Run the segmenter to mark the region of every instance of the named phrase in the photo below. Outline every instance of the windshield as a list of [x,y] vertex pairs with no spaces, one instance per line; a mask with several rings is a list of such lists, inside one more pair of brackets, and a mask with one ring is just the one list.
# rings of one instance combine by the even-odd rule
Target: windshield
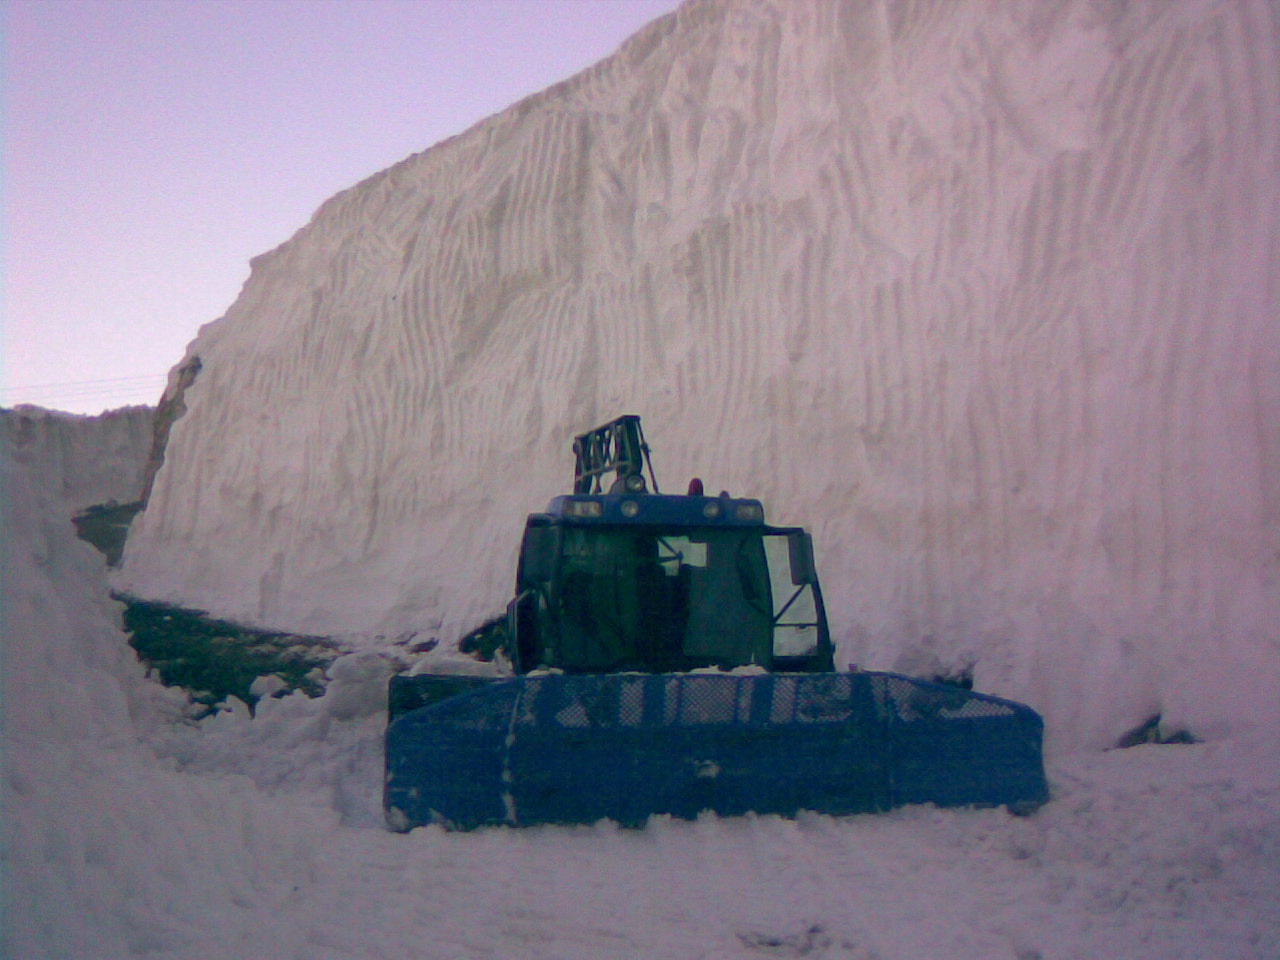
[[565,668],[594,671],[624,669],[678,671],[710,666],[729,668],[751,664],[770,665],[774,658],[811,655],[817,647],[817,616],[811,587],[793,585],[785,535],[764,533],[758,529],[664,530],[566,527],[552,608],[559,621],[558,649],[546,651],[548,662]]

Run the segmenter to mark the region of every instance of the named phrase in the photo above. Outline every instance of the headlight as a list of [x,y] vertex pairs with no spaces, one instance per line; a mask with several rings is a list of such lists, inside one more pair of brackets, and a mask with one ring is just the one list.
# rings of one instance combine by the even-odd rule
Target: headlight
[[625,477],[625,487],[628,492],[635,493],[639,493],[644,492],[646,485],[644,477],[638,474],[634,474]]
[[622,503],[620,509],[623,516],[627,518],[633,518],[637,516],[640,508],[638,503],[631,500],[627,500]]
[[602,518],[603,510],[602,502],[596,500],[570,500],[565,504],[564,511],[566,516],[577,518]]
[[718,517],[721,511],[719,502],[714,500],[710,500],[703,507],[703,513],[705,518],[710,519],[714,519]]
[[741,521],[756,522],[763,522],[764,516],[762,505],[751,503],[744,503],[736,506],[735,511],[736,518]]

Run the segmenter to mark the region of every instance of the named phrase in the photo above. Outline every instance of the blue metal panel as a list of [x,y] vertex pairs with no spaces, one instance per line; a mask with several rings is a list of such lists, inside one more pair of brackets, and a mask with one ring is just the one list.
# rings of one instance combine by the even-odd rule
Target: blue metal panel
[[891,797],[894,806],[913,803],[933,803],[944,806],[1008,804],[1016,808],[1035,807],[1048,798],[1042,758],[1043,723],[1039,715],[1024,705],[914,678],[890,674],[876,674],[875,685],[879,709],[886,718],[892,773]]
[[1042,721],[1029,707],[888,673],[758,675],[638,674],[527,677],[501,682],[394,718],[387,731],[387,806],[389,821],[403,828],[435,820],[463,828],[489,823],[589,822],[607,817],[624,824],[640,824],[653,813],[692,818],[705,809],[728,815],[752,812],[790,814],[804,808],[835,814],[881,810],[904,803],[1037,805],[1048,798],[1041,757]]
[[[384,806],[390,825],[398,830],[434,822],[463,826],[505,822],[502,785],[511,715],[519,689],[515,683],[497,683],[403,714],[392,720],[387,729]],[[426,677],[393,679],[429,681]]]

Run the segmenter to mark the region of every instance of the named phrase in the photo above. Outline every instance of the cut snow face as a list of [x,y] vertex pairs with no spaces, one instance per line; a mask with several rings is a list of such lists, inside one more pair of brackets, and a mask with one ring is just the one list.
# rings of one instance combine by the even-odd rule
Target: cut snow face
[[772,518],[812,529],[839,658],[874,670],[921,662],[929,676],[971,672],[975,688],[1030,704],[1045,716],[1051,744],[1107,746],[1152,714],[1208,740],[1280,723],[1279,447],[1274,430],[1280,385],[1275,227],[1280,149],[1280,91],[1273,3],[1218,2],[871,4],[822,0],[700,0],[645,29],[605,62],[331,198],[290,241],[256,260],[240,298],[192,343],[181,418],[174,421],[147,510],[137,518],[116,583],[120,590],[268,629],[347,638],[456,637],[508,602],[522,518],[568,488],[571,437],[621,412],[641,413],[665,483],[674,490],[691,477],[765,502]]

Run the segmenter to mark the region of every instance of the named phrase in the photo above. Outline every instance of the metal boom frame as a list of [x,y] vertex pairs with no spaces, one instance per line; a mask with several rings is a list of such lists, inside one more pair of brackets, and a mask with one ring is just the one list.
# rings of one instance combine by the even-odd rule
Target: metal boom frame
[[610,471],[614,472],[618,481],[634,475],[643,478],[646,465],[653,492],[659,493],[650,458],[650,450],[644,439],[639,415],[623,415],[608,423],[577,436],[574,441],[575,465],[574,494],[604,494],[602,477]]

